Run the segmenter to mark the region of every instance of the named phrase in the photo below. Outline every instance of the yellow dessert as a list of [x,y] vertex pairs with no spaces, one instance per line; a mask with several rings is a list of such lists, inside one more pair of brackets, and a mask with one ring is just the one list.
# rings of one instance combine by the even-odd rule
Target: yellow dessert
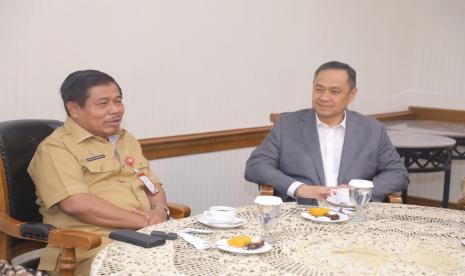
[[228,244],[233,247],[242,248],[246,246],[247,244],[251,243],[251,237],[246,235],[240,235],[232,237],[228,240]]
[[308,208],[308,211],[312,216],[317,217],[325,216],[330,210],[330,209],[322,207],[321,208],[313,207],[312,208]]

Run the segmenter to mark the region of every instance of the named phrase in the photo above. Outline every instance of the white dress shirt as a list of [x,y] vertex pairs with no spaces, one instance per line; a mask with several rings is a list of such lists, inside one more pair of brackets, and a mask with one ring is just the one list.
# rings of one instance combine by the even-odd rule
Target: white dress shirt
[[[324,123],[319,119],[316,113],[316,123],[319,139],[320,148],[325,177],[325,182],[327,187],[335,187],[339,184],[337,182],[343,146],[346,127],[346,113],[340,124],[330,127]],[[304,183],[295,180],[287,190],[287,195],[295,198],[294,194],[298,187],[304,184]]]

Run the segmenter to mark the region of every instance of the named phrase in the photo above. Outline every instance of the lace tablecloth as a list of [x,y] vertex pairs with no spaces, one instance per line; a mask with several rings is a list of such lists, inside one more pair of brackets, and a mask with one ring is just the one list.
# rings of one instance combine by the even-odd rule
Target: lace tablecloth
[[[304,219],[293,203],[287,203],[282,206],[278,224],[271,233],[275,243],[270,251],[262,254],[244,255],[225,252],[218,249],[199,251],[179,237],[173,241],[167,241],[165,245],[147,249],[120,242],[113,242],[100,252],[94,260],[92,267],[92,275],[395,275],[465,275],[465,247],[460,243],[465,236],[465,211],[409,205],[371,203],[363,210],[368,220],[362,223],[356,223],[351,221],[335,224],[320,224]],[[238,209],[240,216],[248,221],[245,225],[234,229],[214,229],[213,234],[195,234],[199,237],[212,242],[240,234],[256,235],[261,233],[261,228],[255,217],[255,206],[249,206]],[[197,216],[180,220],[173,220],[141,230],[147,233],[153,230],[176,231],[186,227],[209,228],[197,222]]]

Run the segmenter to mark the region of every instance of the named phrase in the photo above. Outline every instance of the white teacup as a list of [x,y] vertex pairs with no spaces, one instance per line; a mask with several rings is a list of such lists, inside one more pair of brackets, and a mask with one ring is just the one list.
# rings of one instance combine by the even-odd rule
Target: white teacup
[[351,204],[350,198],[349,195],[349,188],[338,188],[335,193],[336,199],[338,203]]
[[204,215],[207,219],[213,223],[229,223],[233,222],[236,218],[236,216],[237,212],[235,208],[227,206],[211,206],[208,211],[204,211]]

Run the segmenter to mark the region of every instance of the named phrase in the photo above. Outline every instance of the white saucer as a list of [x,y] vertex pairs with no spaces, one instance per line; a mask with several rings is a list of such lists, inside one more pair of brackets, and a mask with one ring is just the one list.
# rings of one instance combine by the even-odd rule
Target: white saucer
[[210,220],[209,219],[209,218],[203,215],[199,215],[197,218],[199,222],[205,225],[209,226],[213,228],[225,229],[234,228],[244,225],[246,222],[243,218],[237,217],[232,222],[228,223],[217,223]]
[[265,242],[263,246],[257,249],[253,249],[249,250],[241,248],[233,247],[228,244],[227,239],[222,239],[215,243],[215,244],[217,248],[226,251],[234,253],[243,254],[255,254],[264,253],[269,251],[273,248],[272,247],[269,243]]
[[[311,215],[307,212],[301,212],[301,216],[306,219],[310,220],[314,222],[321,223],[327,223],[329,224],[334,223],[338,223],[343,222],[349,220],[349,216],[345,214],[339,213],[338,212],[339,218],[338,220],[331,220],[329,218],[325,217],[320,217],[318,218]],[[328,218],[329,220],[327,220]]]
[[[340,206],[340,202],[341,201],[337,200],[336,196],[331,196],[326,198],[326,201],[334,205]],[[356,206],[351,202],[345,202],[343,207],[350,207],[352,208]]]

